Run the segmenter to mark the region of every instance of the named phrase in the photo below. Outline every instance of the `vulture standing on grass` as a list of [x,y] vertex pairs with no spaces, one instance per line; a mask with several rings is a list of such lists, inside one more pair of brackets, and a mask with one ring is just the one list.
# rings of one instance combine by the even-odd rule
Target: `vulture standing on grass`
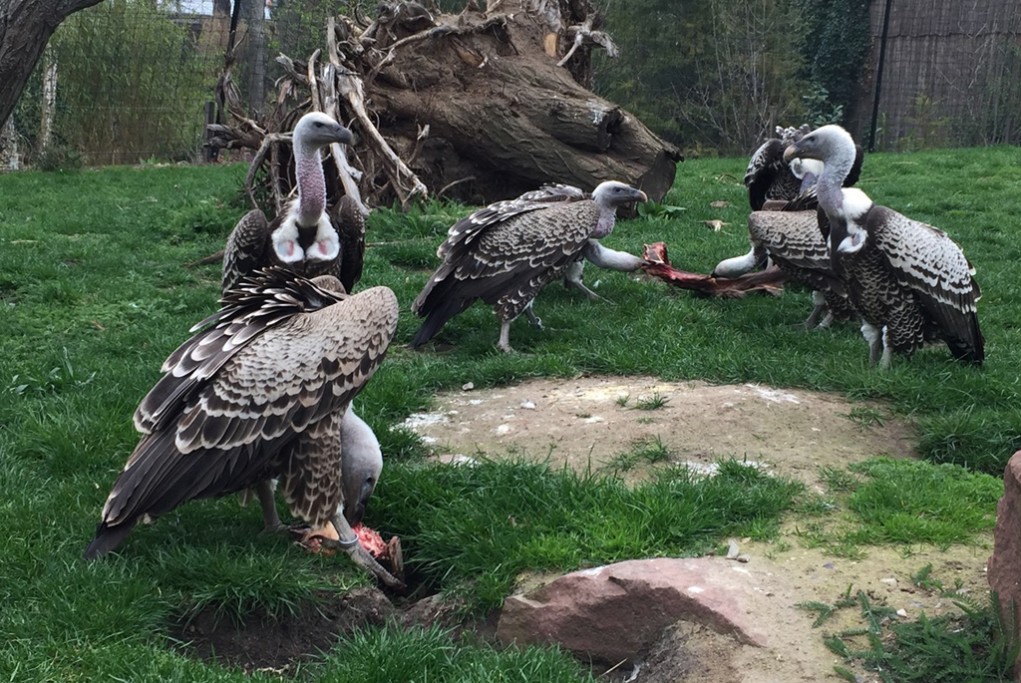
[[436,252],[442,262],[412,305],[412,310],[425,320],[410,344],[414,349],[428,342],[448,320],[465,310],[479,299],[492,306],[501,323],[498,348],[510,353],[509,324],[524,311],[533,325],[541,326],[541,322],[531,309],[534,298],[545,285],[565,275],[582,256],[599,266],[623,270],[634,270],[642,263],[641,258],[603,248],[596,240],[608,235],[614,227],[616,208],[629,203],[648,200],[644,192],[617,181],[600,183],[589,198],[572,198],[567,190],[554,191],[529,200],[529,193],[518,199],[495,203],[459,221],[449,230],[447,239]]
[[843,282],[851,301],[863,319],[862,331],[870,347],[870,363],[889,368],[893,351],[909,356],[927,340],[944,339],[955,359],[978,365],[984,360],[984,341],[980,331],[976,308],[981,291],[973,276],[974,271],[960,247],[941,230],[906,217],[890,209],[876,205],[862,190],[841,187],[855,160],[855,143],[845,129],[831,124],[806,135],[785,151],[785,158],[816,159],[825,165],[815,188],[819,204],[829,222],[828,246],[833,269]]
[[[809,132],[808,124],[797,128],[777,128],[778,138],[769,139],[752,156],[744,179],[753,211],[749,216],[748,225],[751,248],[746,255],[722,260],[711,273],[715,277],[736,278],[756,268],[764,268],[770,262],[779,268],[790,280],[812,289],[813,310],[803,324],[809,329],[828,327],[834,319],[852,319],[855,312],[831,266],[825,236],[828,227],[824,213],[819,211],[814,187],[823,169],[823,163],[813,159],[792,159],[788,162],[783,159],[784,150]],[[859,177],[864,155],[861,148],[857,147],[853,167],[844,182],[846,186],[853,185]]]
[[363,549],[342,512],[345,494],[340,465],[345,412],[378,367],[396,330],[399,303],[389,288],[377,287],[347,296],[334,276],[320,276],[311,281],[275,266],[248,276],[223,296],[221,310],[192,329],[202,330],[181,345],[162,365],[163,376],[136,409],[134,424],[142,436],[107,498],[95,536],[84,553],[88,559],[104,555],[117,547],[140,520],[158,517],[191,500],[227,495],[277,477],[292,513],[316,529],[329,521],[335,528],[340,541],[323,541],[325,546],[344,550],[352,560],[392,587],[401,585]]
[[348,144],[352,139],[352,133],[323,112],[311,112],[301,117],[295,126],[292,137],[297,197],[271,223],[261,210],[255,209],[244,215],[230,234],[225,248],[221,289],[225,292],[238,283],[242,277],[260,268],[271,265],[281,266],[306,277],[328,274],[338,278],[349,293],[361,275],[364,246],[364,220],[356,201],[345,195],[341,197],[331,209],[327,209],[327,191],[320,149],[335,143]]
[[[338,279],[347,293],[352,292],[363,271],[365,222],[356,201],[344,194],[331,209],[327,207],[327,189],[320,150],[334,143],[350,144],[352,133],[323,112],[311,112],[302,116],[294,127],[292,138],[296,196],[271,223],[258,208],[242,217],[228,238],[224,253],[221,290],[224,295],[247,275],[267,266],[280,266],[303,276],[332,275]],[[256,489],[267,530],[284,528],[275,509],[273,481],[264,481]],[[360,456],[367,459],[364,463],[359,460],[361,451],[347,451],[343,455],[348,461],[348,476],[373,471],[375,453],[370,447]],[[350,411],[344,422],[346,429],[350,421],[359,431],[369,427]],[[243,492],[242,499],[248,499],[248,492]]]

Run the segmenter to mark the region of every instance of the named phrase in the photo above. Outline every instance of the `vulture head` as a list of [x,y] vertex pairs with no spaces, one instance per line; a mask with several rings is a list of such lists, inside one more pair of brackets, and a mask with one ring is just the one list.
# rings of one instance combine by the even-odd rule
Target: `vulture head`
[[855,144],[853,139],[847,131],[838,125],[826,125],[808,133],[785,149],[784,160],[789,163],[794,159],[805,159],[816,160],[827,165],[840,165],[840,162],[846,162],[845,175],[850,169],[856,154]]
[[615,209],[620,206],[635,202],[644,202],[648,200],[647,195],[642,191],[619,181],[605,181],[596,187],[592,194],[592,199],[604,209]]
[[293,131],[293,143],[296,148],[300,147],[309,152],[313,151],[333,143],[349,144],[354,140],[351,131],[326,114],[321,112],[314,111],[301,116]]
[[590,236],[597,239],[607,236],[614,228],[616,208],[635,202],[642,202],[647,201],[647,195],[642,191],[619,181],[606,181],[599,184],[592,193],[592,199],[600,209],[600,217],[595,228]]
[[[293,131],[292,141],[294,156],[297,200],[291,204],[288,214],[272,234],[273,247],[277,257],[282,263],[296,263],[304,260],[319,261],[331,261],[337,258],[340,252],[340,240],[326,213],[326,183],[319,150],[333,143],[350,143],[353,139],[351,131],[323,112],[310,112],[300,118]],[[303,233],[309,236],[304,240],[300,239]]]

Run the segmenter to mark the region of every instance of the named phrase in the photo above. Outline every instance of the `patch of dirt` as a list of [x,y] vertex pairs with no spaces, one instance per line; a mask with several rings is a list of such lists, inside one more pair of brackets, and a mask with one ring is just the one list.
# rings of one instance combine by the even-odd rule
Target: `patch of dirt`
[[[771,473],[797,479],[816,491],[823,491],[820,473],[823,468],[844,469],[848,464],[883,455],[899,458],[914,457],[915,430],[879,404],[850,402],[829,394],[752,385],[714,386],[699,382],[670,383],[647,377],[588,377],[569,380],[538,380],[496,389],[453,392],[438,396],[434,412],[412,416],[405,424],[423,437],[443,461],[457,462],[474,456],[531,458],[584,471],[588,469],[617,470],[633,482],[647,477],[654,467],[682,463],[709,471],[717,459],[734,457],[750,460]],[[984,568],[991,549],[991,537],[981,546],[925,547],[868,547],[860,560],[835,557],[823,549],[801,547],[796,520],[791,521],[781,543],[769,545],[740,541],[740,552],[748,562],[721,561],[722,570],[742,573],[749,589],[741,597],[751,622],[769,634],[767,648],[755,648],[688,623],[668,632],[645,658],[635,682],[761,683],[838,680],[833,667],[844,662],[823,645],[823,635],[864,625],[858,608],[842,609],[817,629],[811,626],[817,615],[796,606],[810,601],[833,605],[848,592],[864,591],[874,602],[903,610],[901,618],[914,619],[922,612],[931,617],[956,609],[952,597],[914,587],[911,576],[930,563],[933,578],[981,600],[988,589]],[[667,460],[654,462],[635,454],[652,444],[669,453]],[[861,683],[880,680],[875,675],[857,671]],[[632,674],[623,667],[613,675],[624,681]]]
[[339,637],[350,633],[358,627],[383,625],[397,610],[382,592],[374,587],[354,590],[342,596],[325,596],[319,603],[303,607],[297,614],[285,614],[275,618],[262,615],[250,615],[243,624],[235,624],[228,618],[219,618],[212,609],[205,609],[190,619],[174,625],[171,632],[174,639],[181,642],[180,648],[188,656],[242,669],[247,673],[261,671],[282,675],[291,675],[299,663],[316,657],[319,652],[329,650]]
[[754,384],[717,386],[699,382],[670,383],[647,377],[587,377],[570,380],[540,380],[484,391],[461,391],[438,396],[436,411],[411,416],[404,424],[420,435],[446,461],[483,453],[488,457],[520,456],[569,466],[577,470],[623,468],[625,477],[633,481],[647,476],[654,463],[626,455],[651,444],[662,444],[671,455],[659,465],[685,463],[708,469],[719,459],[734,457],[755,462],[770,472],[799,479],[818,488],[820,467],[840,467],[878,455],[913,457],[914,430],[878,404],[851,403],[828,394],[797,390],[780,390]]

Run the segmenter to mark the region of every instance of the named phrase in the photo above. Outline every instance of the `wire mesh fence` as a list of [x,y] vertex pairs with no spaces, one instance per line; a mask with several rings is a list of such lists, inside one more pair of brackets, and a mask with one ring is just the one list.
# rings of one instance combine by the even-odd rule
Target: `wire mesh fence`
[[[215,86],[223,70],[226,51],[231,41],[232,6],[229,0],[176,0],[159,4],[149,0],[107,0],[97,6],[72,15],[57,31],[20,100],[13,117],[14,136],[25,162],[46,167],[79,161],[88,165],[127,164],[149,161],[195,161],[201,159],[205,125],[212,117]],[[344,10],[346,3],[277,0],[272,7],[262,1],[241,3],[243,11],[234,21],[238,60],[233,75],[253,113],[261,109],[276,77],[282,73],[272,58],[280,51],[304,58],[321,42],[326,17]]]
[[[231,37],[232,0],[107,0],[72,16],[59,28],[22,97],[13,118],[0,136],[0,146],[16,144],[24,162],[45,168],[72,160],[91,165],[134,163],[149,160],[201,160],[204,125],[211,116],[215,87]],[[1021,1],[1012,0],[874,0],[870,4],[872,43],[854,106],[849,107],[847,125],[863,144],[873,139],[877,149],[895,150],[995,144],[1021,144]],[[234,22],[238,59],[233,76],[252,112],[258,112],[272,94],[272,82],[281,73],[273,58],[280,52],[303,60],[322,43],[326,16],[354,11],[351,0],[238,0],[240,11]]]
[[873,141],[875,149],[908,150],[932,147],[976,146],[995,144],[1021,144],[1021,3],[1017,0],[940,0],[876,0],[870,8],[873,44],[854,130],[863,141]]

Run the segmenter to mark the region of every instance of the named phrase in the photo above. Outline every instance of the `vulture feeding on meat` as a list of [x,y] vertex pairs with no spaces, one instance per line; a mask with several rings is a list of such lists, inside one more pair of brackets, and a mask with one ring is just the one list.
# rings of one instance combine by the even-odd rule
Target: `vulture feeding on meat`
[[815,188],[819,205],[829,221],[828,246],[833,270],[842,281],[853,305],[863,319],[862,332],[870,347],[870,363],[889,368],[893,351],[909,356],[926,341],[942,338],[956,359],[978,365],[984,360],[984,341],[980,331],[976,305],[981,293],[972,268],[960,247],[943,231],[876,204],[861,190],[841,187],[854,163],[855,145],[849,133],[837,125],[826,125],[804,136],[785,151],[785,158],[817,159],[824,166]]
[[606,181],[596,187],[590,197],[566,197],[567,191],[551,191],[532,200],[527,194],[517,199],[495,203],[457,222],[436,252],[442,261],[412,305],[412,310],[425,320],[411,342],[413,349],[424,345],[451,319],[480,299],[493,307],[501,325],[497,348],[510,353],[509,330],[511,322],[524,312],[534,326],[542,323],[532,310],[533,299],[545,285],[565,275],[576,261],[583,257],[600,266],[622,270],[636,270],[643,261],[635,256],[603,248],[597,241],[613,231],[616,207],[648,199],[644,192],[617,181]]
[[331,208],[327,208],[327,190],[320,149],[335,143],[348,144],[352,139],[352,133],[323,112],[310,112],[300,118],[292,133],[296,196],[271,223],[260,209],[251,210],[241,218],[228,238],[224,254],[221,290],[225,292],[233,287],[246,275],[260,268],[272,265],[281,266],[306,277],[328,274],[338,278],[349,293],[361,275],[364,250],[364,220],[357,202],[345,194]]
[[392,587],[402,585],[363,549],[344,514],[345,483],[341,473],[344,418],[351,402],[377,369],[397,328],[398,304],[391,289],[376,287],[348,296],[337,279],[326,275],[310,280],[274,266],[248,275],[223,296],[220,310],[192,329],[198,332],[174,351],[161,367],[164,374],[135,410],[134,424],[142,436],[108,495],[95,536],[84,553],[87,560],[115,550],[139,521],[156,518],[191,500],[222,496],[277,479],[292,513],[315,530],[329,522],[334,526],[340,541],[323,541],[327,546],[342,549],[358,564]]
[[[804,285],[812,290],[813,310],[803,324],[809,329],[828,327],[834,319],[850,319],[856,316],[854,309],[848,300],[842,284],[831,268],[825,236],[828,229],[825,213],[819,211],[814,187],[823,169],[823,163],[814,159],[783,159],[784,150],[809,132],[808,124],[797,128],[777,128],[778,137],[765,142],[752,156],[744,179],[753,211],[747,220],[751,247],[746,255],[722,260],[713,271],[713,277],[737,278],[756,268],[764,268],[771,262],[791,281]],[[859,177],[864,155],[861,147],[856,147],[854,163],[843,185],[852,186]]]

